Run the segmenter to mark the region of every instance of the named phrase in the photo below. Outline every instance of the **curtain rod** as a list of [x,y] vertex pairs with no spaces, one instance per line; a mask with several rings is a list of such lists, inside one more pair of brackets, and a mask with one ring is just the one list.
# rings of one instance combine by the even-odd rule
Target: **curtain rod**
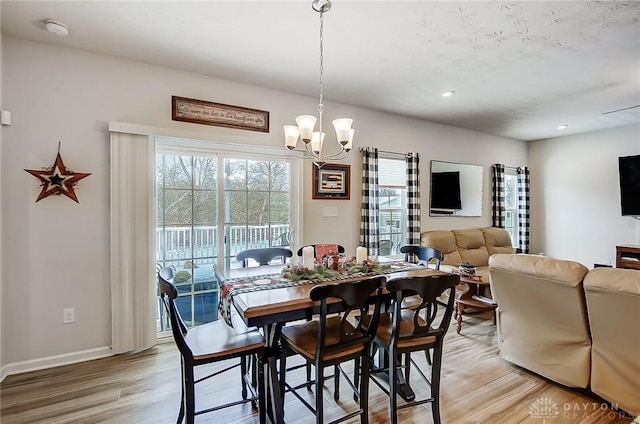
[[[403,156],[407,156],[408,153],[397,152],[381,150],[382,149],[377,149],[379,153],[383,153],[396,155]],[[367,148],[364,147],[359,147],[359,151],[361,152]]]

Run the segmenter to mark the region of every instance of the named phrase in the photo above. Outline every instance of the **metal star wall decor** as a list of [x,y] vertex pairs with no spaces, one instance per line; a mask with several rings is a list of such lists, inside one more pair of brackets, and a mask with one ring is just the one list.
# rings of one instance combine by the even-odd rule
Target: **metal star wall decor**
[[75,193],[74,188],[78,181],[92,174],[90,173],[77,173],[72,171],[65,166],[58,150],[57,158],[51,167],[40,170],[32,170],[26,169],[24,170],[39,179],[42,187],[42,189],[36,201],[37,202],[44,198],[53,195],[58,195],[63,194],[78,203],[80,203]]

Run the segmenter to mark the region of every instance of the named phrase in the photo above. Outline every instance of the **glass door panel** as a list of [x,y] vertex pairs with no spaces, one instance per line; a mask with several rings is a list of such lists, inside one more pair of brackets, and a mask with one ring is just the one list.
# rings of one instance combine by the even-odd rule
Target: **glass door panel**
[[[217,213],[217,158],[209,156],[205,157],[165,154],[158,154],[156,158],[157,236],[156,262],[158,268],[171,266],[175,269],[174,282],[177,287],[179,296],[175,302],[186,324],[191,326],[217,320],[217,286],[212,269],[216,262],[218,254]],[[168,329],[166,313],[159,300],[158,321],[158,332]]]
[[225,217],[224,223],[226,240],[225,267],[238,268],[242,264],[234,258],[241,251],[247,249],[283,246],[282,241],[290,231],[291,216],[290,175],[290,163],[285,161],[224,159],[225,176],[224,191]]

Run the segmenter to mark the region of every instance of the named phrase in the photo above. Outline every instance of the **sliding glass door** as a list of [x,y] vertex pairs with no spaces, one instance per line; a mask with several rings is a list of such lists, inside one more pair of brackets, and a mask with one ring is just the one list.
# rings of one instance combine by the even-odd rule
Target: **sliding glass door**
[[[178,307],[187,325],[192,326],[218,319],[218,289],[213,269],[241,267],[241,263],[235,260],[236,253],[246,249],[282,245],[283,236],[293,232],[292,219],[291,162],[286,159],[259,159],[248,157],[242,152],[217,151],[159,144],[156,150],[156,268],[171,266],[175,269],[174,280],[179,292]],[[168,329],[165,312],[158,301],[158,332]]]

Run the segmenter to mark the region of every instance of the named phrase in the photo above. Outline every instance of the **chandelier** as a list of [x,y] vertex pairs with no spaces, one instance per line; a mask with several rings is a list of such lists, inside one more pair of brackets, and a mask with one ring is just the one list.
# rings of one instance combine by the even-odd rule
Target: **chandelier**
[[[355,130],[351,128],[353,120],[350,118],[340,118],[332,121],[336,134],[339,150],[331,154],[326,154],[323,147],[325,135],[323,131],[323,114],[325,107],[323,103],[323,27],[324,13],[331,9],[331,3],[329,0],[313,0],[312,7],[320,16],[320,81],[319,103],[317,107],[318,114],[318,118],[312,115],[301,115],[296,118],[297,125],[284,125],[285,141],[286,147],[290,150],[294,150],[299,139],[304,143],[305,149],[314,161],[317,167],[321,167],[326,163],[326,159],[343,159],[352,148],[353,138]],[[319,123],[319,130],[314,132],[316,121]]]

